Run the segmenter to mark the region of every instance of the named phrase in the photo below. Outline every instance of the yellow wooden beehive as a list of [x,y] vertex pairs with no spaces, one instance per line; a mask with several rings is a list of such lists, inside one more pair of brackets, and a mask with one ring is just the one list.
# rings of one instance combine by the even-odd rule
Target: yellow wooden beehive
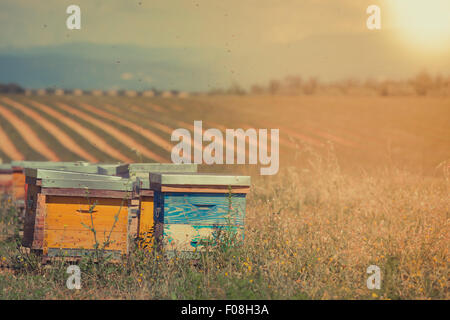
[[22,245],[42,252],[45,259],[59,256],[70,257],[78,257],[92,253],[99,249],[104,253],[112,255],[117,258],[128,253],[128,209],[130,200],[132,196],[132,185],[131,180],[113,176],[43,169],[26,169],[27,182],[29,186],[27,197],[27,208],[25,219],[24,233]]

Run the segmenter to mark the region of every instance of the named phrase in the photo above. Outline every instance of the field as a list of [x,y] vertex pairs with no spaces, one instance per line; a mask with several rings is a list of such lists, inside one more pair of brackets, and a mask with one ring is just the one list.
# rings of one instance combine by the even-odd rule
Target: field
[[[449,265],[450,117],[450,99],[437,97],[295,96],[197,96],[185,98],[2,95],[0,99],[0,157],[5,162],[22,159],[37,160],[124,162],[170,162],[171,134],[176,127],[192,130],[194,120],[203,120],[204,129],[280,128],[280,172],[274,176],[260,176],[257,165],[202,166],[201,171],[224,171],[251,174],[253,181],[247,209],[245,243],[242,247],[222,250],[195,263],[179,259],[166,261],[157,254],[136,249],[130,257],[119,265],[82,263],[82,290],[67,290],[65,284],[68,275],[63,264],[43,266],[36,262],[33,255],[22,253],[15,245],[19,225],[13,201],[4,200],[0,206],[2,241],[0,252],[2,262],[15,268],[0,270],[0,298],[73,299],[197,299],[201,298],[236,299],[449,299],[448,280]],[[382,273],[381,290],[368,290],[366,269],[371,265],[380,266]]]

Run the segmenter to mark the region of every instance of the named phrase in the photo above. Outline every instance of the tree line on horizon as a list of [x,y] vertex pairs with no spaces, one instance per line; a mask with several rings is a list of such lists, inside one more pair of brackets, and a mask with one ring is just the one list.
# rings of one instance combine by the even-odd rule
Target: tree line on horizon
[[375,95],[384,96],[407,95],[416,95],[420,96],[431,95],[441,95],[446,96],[450,95],[450,76],[432,75],[425,71],[423,71],[410,78],[402,80],[368,78],[365,80],[361,80],[354,78],[349,78],[331,82],[322,82],[316,77],[310,77],[304,80],[301,76],[295,75],[290,75],[281,80],[277,79],[270,80],[266,85],[252,85],[249,90],[245,90],[239,84],[235,83],[228,89],[224,90],[220,89],[213,89],[208,93],[213,95],[220,94],[245,95],[245,94],[258,95],[324,95],[328,94],[337,95]]
[[[433,95],[450,96],[450,76],[432,75],[426,71],[423,71],[408,79],[401,80],[368,78],[365,80],[361,80],[354,78],[349,78],[331,82],[322,82],[316,77],[310,77],[305,79],[298,75],[292,75],[288,76],[283,79],[272,79],[265,85],[252,85],[249,89],[245,89],[237,83],[233,83],[228,89],[212,89],[206,93],[212,95],[320,95],[377,95],[381,96],[414,95],[420,96]],[[25,94],[28,90],[16,83],[12,83],[4,84],[0,83],[0,93]],[[154,88],[145,92],[153,92],[155,96],[171,94],[173,97],[181,94],[176,90],[164,91],[156,90]],[[127,95],[127,92],[136,92],[133,90],[108,90],[111,91],[116,91],[118,95]],[[54,94],[57,89],[48,87],[45,91],[49,94]],[[58,89],[68,94],[80,89],[68,90]],[[100,90],[93,90],[91,91],[83,91],[83,94],[93,93]],[[201,94],[198,92],[192,92],[191,94]]]

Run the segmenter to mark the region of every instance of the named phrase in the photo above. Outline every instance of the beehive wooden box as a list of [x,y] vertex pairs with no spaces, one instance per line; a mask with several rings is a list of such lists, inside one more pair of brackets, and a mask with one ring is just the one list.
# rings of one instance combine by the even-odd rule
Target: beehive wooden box
[[[43,169],[25,169],[26,177],[29,186],[27,196],[27,207],[22,245],[29,248],[42,251],[44,257],[66,256],[77,257],[94,252],[96,240],[100,248],[110,239],[110,244],[104,248],[107,253],[117,257],[128,253],[128,207],[132,192],[132,185],[131,180],[113,176]],[[91,216],[90,210],[95,203]],[[95,232],[95,238],[93,231],[88,228],[93,228]]]
[[20,206],[26,196],[27,190],[26,192],[27,187],[25,179],[25,169],[29,168],[38,169],[53,169],[87,173],[113,175],[115,174],[116,168],[119,164],[94,164],[82,161],[74,162],[62,162],[40,161],[13,161],[11,163],[13,171],[13,196]]
[[85,167],[89,165],[88,163],[84,162],[62,162],[40,161],[12,161],[11,164],[13,171],[13,190],[12,194],[14,198],[19,206],[24,204],[24,200],[26,196],[26,188],[25,175],[24,170],[27,168],[45,168],[54,169],[58,168],[63,169],[67,169],[71,167]]
[[13,184],[13,173],[12,166],[9,164],[0,164],[0,194],[8,194],[12,192]]
[[116,175],[119,176],[132,179],[134,182],[134,194],[136,198],[132,200],[132,205],[131,212],[136,213],[132,215],[132,230],[136,230],[134,236],[139,237],[141,247],[151,247],[153,243],[153,232],[154,224],[153,213],[154,205],[153,190],[150,189],[149,174],[151,172],[183,172],[196,173],[198,168],[196,164],[184,164],[162,163],[134,163],[132,164],[128,164],[117,167]]
[[209,242],[213,246],[218,242],[221,234],[228,232],[235,236],[243,238],[245,212],[246,208],[246,196],[250,188],[250,176],[245,176],[202,174],[164,173],[153,173],[149,174],[150,182],[150,187],[154,192],[154,202],[155,238],[159,246],[169,255],[176,254],[191,257],[200,251],[205,249],[205,244]]

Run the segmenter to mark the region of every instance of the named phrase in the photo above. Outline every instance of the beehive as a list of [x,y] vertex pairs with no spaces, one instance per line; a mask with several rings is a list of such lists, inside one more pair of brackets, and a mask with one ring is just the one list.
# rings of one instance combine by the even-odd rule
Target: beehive
[[153,213],[154,203],[153,192],[150,188],[149,177],[149,172],[188,172],[193,173],[197,172],[197,164],[184,164],[162,163],[135,163],[133,164],[128,164],[117,167],[116,175],[119,176],[132,179],[134,183],[135,196],[136,198],[132,200],[131,211],[137,213],[132,215],[132,228],[131,234],[139,237],[141,247],[150,247],[153,243],[153,230],[154,226]]
[[29,168],[53,168],[65,166],[71,164],[75,164],[84,167],[85,163],[54,162],[46,161],[12,161],[11,164],[13,172],[13,197],[17,200],[19,205],[23,202],[26,196],[26,187],[24,169],[28,167]]
[[190,257],[194,256],[200,251],[205,249],[208,242],[213,248],[218,242],[221,235],[227,234],[231,236],[243,239],[246,202],[246,196],[250,188],[250,176],[176,173],[150,173],[150,187],[154,192],[154,203],[155,237],[159,247],[163,248],[168,255],[178,254]]
[[12,161],[11,164],[13,171],[13,196],[19,203],[25,199],[26,195],[26,187],[24,170],[27,168],[33,168],[65,170],[76,172],[92,173],[95,174],[97,173],[110,175],[114,175],[116,167],[120,164],[93,164],[86,162],[78,161],[80,162],[62,162],[40,161]]
[[66,256],[77,257],[91,253],[95,250],[96,242],[101,249],[106,243],[111,242],[104,248],[106,253],[118,257],[128,253],[128,207],[132,191],[132,185],[131,180],[113,176],[43,169],[26,169],[27,182],[29,186],[27,196],[27,208],[25,219],[24,233],[22,242],[23,246],[36,250],[42,251],[44,257]]
[[12,166],[9,164],[0,164],[0,194],[8,194],[12,192],[13,182],[13,173]]

